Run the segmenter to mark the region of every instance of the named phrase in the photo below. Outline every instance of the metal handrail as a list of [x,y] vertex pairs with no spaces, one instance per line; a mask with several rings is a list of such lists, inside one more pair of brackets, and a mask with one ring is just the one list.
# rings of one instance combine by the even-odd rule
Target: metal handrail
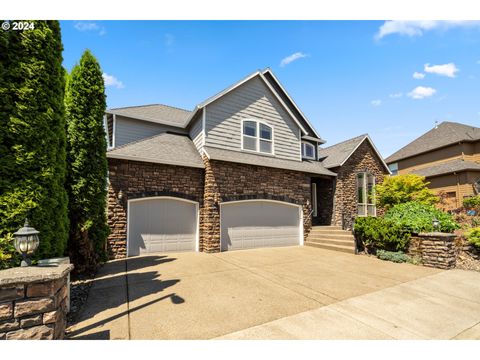
[[309,218],[310,218],[314,211],[314,209],[312,209],[304,220],[304,223],[302,224],[306,225],[306,220],[307,222]]

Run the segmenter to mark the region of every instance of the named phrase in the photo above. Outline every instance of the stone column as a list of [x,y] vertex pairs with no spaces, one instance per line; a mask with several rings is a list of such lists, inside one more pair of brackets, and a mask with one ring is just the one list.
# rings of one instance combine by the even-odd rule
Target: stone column
[[65,334],[68,290],[67,285],[67,277],[73,268],[73,264],[64,264],[54,267],[18,267],[0,271],[0,340],[8,340],[63,339]]
[[412,236],[410,240],[408,252],[411,255],[420,257],[423,265],[443,269],[449,269],[454,268],[456,264],[455,241],[455,234],[436,232],[430,233],[422,233]]

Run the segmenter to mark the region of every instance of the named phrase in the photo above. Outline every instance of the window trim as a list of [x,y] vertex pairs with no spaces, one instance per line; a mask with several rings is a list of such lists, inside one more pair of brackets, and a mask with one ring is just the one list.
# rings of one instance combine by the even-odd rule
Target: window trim
[[[301,155],[302,159],[305,159],[316,160],[316,156],[315,145],[311,144],[311,143],[306,141],[302,141],[301,144]],[[311,157],[306,155],[306,151],[304,151],[304,146],[306,149],[306,145],[308,145],[312,147],[313,151],[313,156]]]
[[[377,213],[375,193],[375,187],[376,181],[375,183],[376,178],[374,174],[367,171],[361,171],[356,173],[356,212],[357,216],[362,217],[372,216],[376,217]],[[359,174],[363,174],[363,179],[362,188],[365,201],[364,203],[360,203],[358,198],[359,180]],[[370,176],[373,178],[372,199],[373,202],[369,203],[368,200],[368,177]],[[360,215],[358,210],[361,205],[364,210],[364,215]],[[373,214],[368,214],[368,207],[373,205]]]
[[313,211],[312,213],[313,217],[317,217],[318,216],[317,207],[318,206],[317,203],[318,199],[317,198],[317,185],[314,181],[311,185],[312,187],[312,203]]
[[[399,172],[398,166],[398,162],[394,162],[396,163],[392,163],[388,165],[388,167],[390,171],[392,176],[398,175],[398,170]],[[394,169],[390,168],[393,167]]]
[[[267,155],[271,156],[275,155],[274,127],[270,124],[264,121],[250,118],[246,118],[241,120],[241,150],[258,154]],[[252,136],[250,135],[244,134],[244,122],[254,122],[256,125],[256,136]],[[271,131],[271,139],[261,138],[260,133],[260,124],[267,126]],[[251,138],[255,140],[256,149],[254,150],[244,148],[244,136]],[[260,140],[266,141],[271,143],[271,152],[268,153],[260,151]]]

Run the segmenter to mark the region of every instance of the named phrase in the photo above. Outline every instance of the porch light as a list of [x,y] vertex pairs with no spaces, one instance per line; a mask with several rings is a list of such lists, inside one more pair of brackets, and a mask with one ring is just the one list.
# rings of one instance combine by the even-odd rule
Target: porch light
[[15,238],[14,243],[15,249],[22,255],[23,259],[21,263],[21,267],[31,266],[31,260],[26,256],[34,253],[34,251],[38,248],[39,244],[39,231],[29,226],[28,218],[26,219],[23,227],[13,234]]
[[435,231],[439,231],[440,229],[440,221],[438,219],[434,218],[432,221],[432,224]]

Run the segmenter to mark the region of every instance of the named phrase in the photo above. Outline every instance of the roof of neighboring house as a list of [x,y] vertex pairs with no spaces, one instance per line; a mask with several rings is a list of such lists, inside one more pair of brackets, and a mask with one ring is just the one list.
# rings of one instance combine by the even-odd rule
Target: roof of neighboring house
[[280,159],[268,156],[260,156],[256,154],[251,154],[244,152],[233,151],[212,147],[205,147],[204,149],[208,158],[212,160],[216,160],[240,163],[268,167],[284,169],[322,175],[332,176],[336,176],[335,173],[327,169],[318,161],[296,161]]
[[161,134],[124,145],[107,152],[107,157],[121,159],[136,161],[140,161],[198,168],[204,168],[204,164],[201,157],[193,143],[187,136],[168,133],[161,133]]
[[124,116],[146,121],[169,125],[184,128],[187,126],[191,112],[186,110],[161,104],[152,104],[150,105],[137,106],[118,108],[108,109],[105,113]]
[[442,122],[436,127],[421,136],[405,146],[387,158],[385,162],[390,163],[394,162],[439,148],[460,142],[466,142],[480,140],[480,128],[455,122]]
[[384,166],[387,171],[390,172],[389,168],[384,161],[382,156],[376,148],[373,142],[370,138],[368,134],[362,134],[362,135],[352,138],[328,147],[323,148],[319,148],[319,159],[324,159],[322,162],[325,167],[330,169],[341,166],[346,162],[355,151],[365,140],[369,141],[369,142]]
[[451,161],[431,166],[411,171],[411,173],[427,177],[431,177],[455,172],[459,172],[469,170],[475,170],[480,171],[480,164],[472,161],[465,161],[461,159],[456,159]]

